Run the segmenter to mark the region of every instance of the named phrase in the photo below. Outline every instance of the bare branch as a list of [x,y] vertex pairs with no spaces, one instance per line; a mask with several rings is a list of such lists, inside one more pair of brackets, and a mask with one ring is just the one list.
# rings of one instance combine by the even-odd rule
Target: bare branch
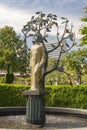
[[69,49],[61,51],[63,52],[61,53],[66,53],[67,52],[73,48],[73,43],[72,45]]
[[55,50],[59,47],[59,44],[52,49],[47,52],[50,53]]
[[70,81],[70,85],[73,86],[72,79],[71,81],[70,74],[66,72],[63,70],[57,70],[60,72],[65,73],[68,77]]

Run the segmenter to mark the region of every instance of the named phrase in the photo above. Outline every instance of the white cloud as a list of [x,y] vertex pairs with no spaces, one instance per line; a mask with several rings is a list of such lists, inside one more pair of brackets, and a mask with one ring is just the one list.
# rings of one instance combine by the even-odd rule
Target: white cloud
[[14,27],[15,31],[18,31],[16,32],[20,33],[23,26],[24,24],[25,26],[26,22],[28,22],[32,14],[31,13],[29,14],[26,13],[21,10],[16,9],[12,8],[10,8],[4,5],[0,5],[0,28],[5,26],[5,25]]
[[[10,8],[9,7],[4,5],[0,5],[0,28],[5,26],[6,25],[14,27],[15,31],[19,33],[21,33],[21,30],[23,26],[24,25],[29,21],[32,15],[34,15],[34,14],[30,12],[32,11],[24,12],[22,9],[18,10],[20,9]],[[76,38],[79,39],[80,37],[79,33],[78,35],[78,30],[81,24],[80,20],[78,20],[80,19],[74,16],[69,16],[70,22],[74,24],[74,30],[76,33]],[[66,16],[66,14],[61,14],[60,12],[59,16],[61,17],[62,16]],[[56,33],[54,31],[53,30],[52,34]],[[62,28],[61,27],[60,32],[62,32]]]
[[[67,17],[68,20],[69,18],[69,27],[72,23],[73,25],[73,33],[74,31],[76,35],[76,39],[80,39],[81,38],[81,34],[80,36],[79,30],[82,24],[82,23],[80,19],[78,15],[78,17],[74,15],[66,14],[61,14],[60,12],[59,16],[61,19],[61,16]],[[64,27],[61,27],[60,32],[62,32],[63,28]],[[60,20],[59,21],[60,23]]]
[[76,38],[79,39],[81,38],[81,36],[79,32],[79,30],[81,26],[82,22],[81,22],[79,17],[71,16],[69,17],[71,24],[72,22],[74,26],[73,29],[76,35]]
[[[68,17],[69,21],[69,22],[68,26],[69,24],[68,28],[72,28],[70,27],[72,23],[73,25],[73,32],[75,32],[76,39],[80,39],[81,37],[80,33],[79,32],[80,27],[82,23],[81,23],[80,19],[74,16],[73,17],[71,16]],[[64,31],[64,25],[60,23],[62,23],[63,22],[59,16],[58,22],[59,24],[59,32],[61,37]],[[56,28],[50,33],[48,34],[55,35],[56,34]],[[61,16],[63,16],[62,14]]]

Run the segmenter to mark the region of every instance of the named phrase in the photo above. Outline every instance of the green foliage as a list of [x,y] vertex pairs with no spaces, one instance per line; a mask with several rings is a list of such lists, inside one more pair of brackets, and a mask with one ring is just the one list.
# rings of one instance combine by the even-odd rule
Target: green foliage
[[13,72],[12,74],[8,73],[6,75],[6,83],[13,83],[14,77]]
[[[68,84],[70,82],[68,76],[63,73],[64,72],[60,72],[57,70],[53,72],[46,76],[46,80],[45,80],[47,85],[50,85],[52,81],[52,84],[56,84],[54,83],[58,82],[58,84]],[[52,69],[55,65],[57,61],[53,58],[49,58],[48,63],[48,70]],[[61,60],[59,66],[63,66],[61,65],[65,63],[61,63]]]
[[74,71],[77,76],[77,77],[76,81],[78,78],[78,83],[81,83],[82,81],[81,82],[82,78],[81,80],[82,75],[87,74],[87,55],[86,51],[87,53],[87,49],[83,48],[85,49],[78,49],[77,51],[73,51],[67,54],[65,58],[64,56],[63,63],[66,67],[67,71],[72,70]]
[[3,106],[3,107],[6,106],[22,106],[26,104],[25,101],[26,103],[26,98],[22,96],[22,91],[26,90],[24,89],[29,89],[29,86],[18,85],[8,84],[0,84],[0,107]]
[[49,58],[48,61],[48,68],[46,69],[52,69],[55,65],[57,61],[53,58]]
[[76,108],[87,109],[87,86],[85,85],[75,85],[72,87],[69,85],[59,85],[61,86],[56,87],[58,86],[51,86],[53,87],[48,86],[47,88],[49,91],[49,95],[46,96],[46,106],[55,107],[63,107]]
[[[60,85],[58,86],[46,86],[47,91],[48,89],[49,94],[46,95],[46,106],[55,107],[63,107],[78,108],[87,109],[87,85],[75,85],[72,87],[69,85]],[[9,84],[11,85],[7,84],[0,84],[0,107],[9,106],[25,106],[26,104],[26,97],[22,96],[22,91],[29,89],[29,86],[17,85]]]
[[80,45],[83,46],[83,45],[87,45],[87,6],[86,8],[85,6],[84,11],[86,15],[81,18],[81,20],[83,23],[83,24],[80,28],[80,33],[82,34],[81,43]]
[[5,76],[1,76],[3,77],[0,77],[0,83],[5,83]]
[[13,28],[9,26],[6,26],[0,29],[0,69],[2,70],[6,70],[8,74],[9,73],[12,73],[18,71],[22,73],[26,71],[26,67],[27,68],[29,63],[29,59],[27,57],[27,44],[25,47],[25,44],[23,40],[21,40],[20,36],[17,35]]
[[[83,58],[80,52],[82,51],[79,50],[77,51],[73,51],[67,54],[66,57],[65,61],[67,65],[67,67],[73,69],[79,73],[78,70],[79,69],[80,71],[81,67],[82,66],[79,66],[85,62],[85,57],[83,55]],[[68,61],[68,65],[67,63]]]

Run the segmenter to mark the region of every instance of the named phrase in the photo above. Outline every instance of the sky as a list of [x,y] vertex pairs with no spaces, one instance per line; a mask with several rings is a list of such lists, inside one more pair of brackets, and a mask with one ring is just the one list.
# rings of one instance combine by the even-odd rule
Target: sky
[[0,28],[1,28],[5,26],[12,26],[17,33],[22,35],[22,30],[24,24],[25,26],[27,22],[30,21],[31,16],[36,14],[35,13],[35,12],[40,11],[47,14],[50,13],[54,14],[58,16],[58,18],[63,17],[67,17],[70,21],[71,24],[72,22],[74,26],[74,30],[76,34],[76,38],[78,42],[81,37],[78,30],[82,24],[82,23],[80,19],[82,17],[85,15],[83,9],[86,5],[87,7],[87,0],[0,0]]

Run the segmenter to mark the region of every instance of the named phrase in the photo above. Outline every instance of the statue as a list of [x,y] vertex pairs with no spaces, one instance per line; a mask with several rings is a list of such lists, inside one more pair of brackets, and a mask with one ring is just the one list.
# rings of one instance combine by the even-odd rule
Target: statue
[[[57,21],[57,16],[53,14],[49,13],[48,15],[45,14],[41,12],[36,12],[36,15],[38,16],[32,16],[30,21],[23,27],[22,31],[24,34],[24,38],[25,44],[26,46],[26,39],[30,37],[34,38],[33,39],[33,45],[31,49],[31,57],[30,61],[31,71],[31,89],[34,90],[40,88],[42,85],[44,89],[45,87],[45,80],[46,76],[54,71],[58,71],[67,74],[63,69],[61,71],[60,66],[60,62],[62,54],[63,55],[71,49],[76,44],[75,39],[75,33],[73,31],[73,27],[72,23],[71,26],[68,26],[69,22],[70,21],[66,18],[65,17],[61,17],[62,23],[60,23],[64,25],[63,34],[61,35],[59,31],[59,25]],[[53,43],[50,44],[50,48],[48,49],[46,48],[46,44],[48,41],[47,37],[49,36],[48,32],[49,33],[55,29],[56,27],[56,31],[54,31],[56,35],[56,40],[55,44]],[[56,62],[53,67],[49,69],[48,65],[49,61],[49,55],[52,54],[53,50],[54,52],[55,50],[59,50],[56,54]],[[69,41],[71,41],[71,45],[70,42],[68,45],[68,41],[67,39],[69,39]],[[62,42],[65,40],[66,40],[66,42]],[[64,48],[65,46],[66,48],[66,49]]]
[[[25,48],[26,46],[27,38],[32,37],[33,39],[33,45],[31,48],[30,62],[31,70],[31,89],[29,90],[24,91],[23,94],[27,96],[26,115],[26,120],[27,122],[32,124],[39,125],[43,126],[45,122],[46,117],[45,116],[45,97],[44,97],[47,92],[45,88],[45,80],[46,76],[54,71],[64,72],[66,75],[67,73],[60,69],[61,68],[60,65],[61,55],[65,53],[71,49],[75,44],[74,32],[73,34],[72,29],[73,26],[71,25],[69,29],[68,25],[69,21],[67,18],[61,17],[63,26],[64,27],[62,36],[59,31],[59,25],[57,22],[57,16],[53,14],[50,13],[46,15],[47,14],[42,13],[42,11],[40,12],[36,12],[36,15],[38,16],[32,16],[30,21],[28,21],[26,25],[25,24],[22,30],[23,34],[24,32],[24,36]],[[59,49],[58,53],[56,53],[57,56],[55,64],[54,64],[51,69],[48,65],[49,61],[49,54],[55,50],[58,50],[59,47]],[[56,35],[56,37],[54,36],[57,40],[56,44],[52,43],[50,44],[51,48],[47,49],[46,46],[47,41],[48,43],[49,37],[47,40],[47,38],[52,30],[53,33],[53,28]],[[71,42],[71,44],[66,42],[63,44],[63,40],[68,39],[68,37]],[[65,51],[64,49],[64,45],[68,48]],[[52,38],[52,33],[50,34],[51,38]],[[56,31],[55,29],[56,27]]]
[[33,90],[40,89],[42,85],[42,79],[43,69],[45,61],[45,53],[42,43],[36,43],[32,46],[31,51],[30,61],[31,73],[31,90]]

